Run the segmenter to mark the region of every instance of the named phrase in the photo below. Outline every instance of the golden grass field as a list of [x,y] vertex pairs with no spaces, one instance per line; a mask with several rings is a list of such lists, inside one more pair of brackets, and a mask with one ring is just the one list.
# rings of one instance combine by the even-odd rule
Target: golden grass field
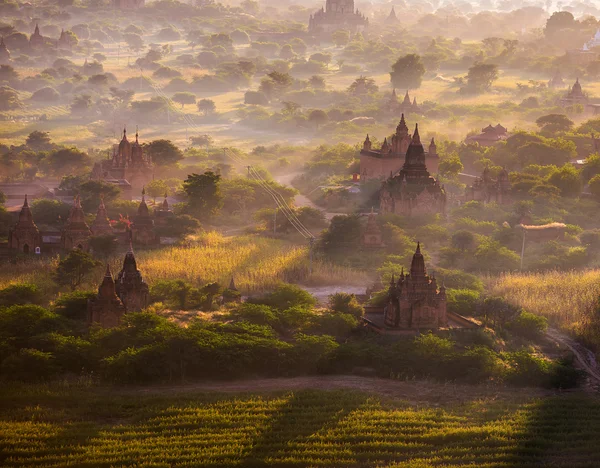
[[[225,287],[234,276],[237,287],[245,294],[263,292],[282,282],[292,282],[307,285],[351,285],[360,286],[369,284],[367,276],[363,273],[315,260],[312,274],[309,275],[308,248],[280,240],[248,235],[236,237],[225,237],[215,232],[209,232],[188,245],[163,248],[159,250],[136,250],[136,258],[138,266],[144,278],[150,285],[160,280],[182,279],[197,286],[216,281]],[[0,289],[14,283],[25,282],[37,284],[44,292],[51,293],[56,287],[51,278],[51,274],[56,269],[58,258],[52,258],[43,260],[17,264],[6,270],[0,271]],[[81,287],[81,289],[95,289],[100,283],[103,272],[103,268],[98,268]],[[114,275],[121,269],[123,253],[109,260]]]
[[551,323],[562,328],[578,334],[587,334],[591,316],[596,313],[600,293],[600,270],[590,270],[588,271],[557,271],[517,274],[509,273],[488,280],[490,294],[496,296],[502,296],[514,304],[522,307],[531,312],[547,317]]

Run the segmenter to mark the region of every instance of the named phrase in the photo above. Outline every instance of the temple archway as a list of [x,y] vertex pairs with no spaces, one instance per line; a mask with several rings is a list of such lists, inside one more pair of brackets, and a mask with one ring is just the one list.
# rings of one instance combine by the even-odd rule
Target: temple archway
[[24,244],[23,249],[23,253],[25,254],[29,254],[30,250],[30,249],[28,244]]

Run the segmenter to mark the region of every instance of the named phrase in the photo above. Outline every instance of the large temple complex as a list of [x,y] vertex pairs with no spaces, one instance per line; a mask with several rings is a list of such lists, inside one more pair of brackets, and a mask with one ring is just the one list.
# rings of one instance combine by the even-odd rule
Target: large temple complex
[[[429,213],[445,213],[446,201],[446,193],[444,189],[434,177],[430,175],[427,166],[427,155],[421,142],[417,124],[411,138],[403,128],[392,140],[392,145],[397,151],[402,152],[406,146],[404,154],[404,163],[396,176],[390,169],[390,177],[384,181],[380,191],[380,213],[390,213],[402,215],[409,215]],[[385,140],[382,149],[382,153],[389,152],[387,140]],[[429,156],[431,156],[431,149],[435,144],[432,139]]]
[[[404,167],[406,155],[412,141],[412,137],[409,133],[404,114],[402,114],[401,119],[396,129],[395,133],[389,141],[386,137],[380,149],[374,149],[368,134],[367,135],[360,153],[360,176],[361,182],[365,182],[374,179],[382,180],[398,173]],[[424,152],[425,162],[433,174],[437,173],[439,162],[439,157],[437,153],[437,148],[433,138],[430,143],[428,152]]]
[[330,33],[339,29],[345,29],[354,32],[359,32],[365,29],[368,25],[368,18],[357,10],[355,12],[354,0],[326,0],[325,8],[318,11],[313,15],[310,16],[308,28],[309,32],[313,34],[324,33]]
[[154,169],[150,156],[145,155],[142,147],[139,142],[137,130],[134,143],[130,143],[127,137],[126,129],[124,129],[122,138],[119,144],[113,146],[112,156],[105,160],[94,165],[91,176],[91,180],[100,180],[117,185],[128,184],[133,190],[140,189],[153,179]]

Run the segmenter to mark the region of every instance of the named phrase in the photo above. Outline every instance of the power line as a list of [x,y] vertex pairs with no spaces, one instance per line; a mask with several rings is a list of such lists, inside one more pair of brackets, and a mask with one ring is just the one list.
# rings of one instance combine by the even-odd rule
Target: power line
[[[281,194],[274,190],[269,185],[254,167],[248,165],[249,174],[273,199],[277,206],[292,225],[305,239],[314,239],[313,234],[303,225],[294,212],[288,205],[286,201]],[[164,93],[161,86],[142,74],[142,75],[158,95],[164,99],[169,107],[181,115],[186,123],[193,128],[200,131],[190,116],[180,111],[177,107],[173,105],[173,101]],[[246,163],[235,155],[228,149],[224,147],[224,154],[239,165],[243,165]]]

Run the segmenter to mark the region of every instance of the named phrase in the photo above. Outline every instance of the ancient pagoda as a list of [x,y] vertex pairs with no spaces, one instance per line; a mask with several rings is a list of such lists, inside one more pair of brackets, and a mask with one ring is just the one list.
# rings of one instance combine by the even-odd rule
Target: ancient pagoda
[[129,250],[125,256],[122,269],[117,276],[116,285],[116,293],[126,308],[127,312],[139,311],[145,308],[148,304],[149,288],[138,269],[131,244]]
[[75,198],[74,204],[71,210],[66,224],[61,233],[61,248],[64,250],[71,250],[74,248],[78,248],[83,250],[87,250],[89,245],[89,238],[93,235],[85,220],[85,215],[81,205],[80,197],[78,194]]
[[99,287],[97,297],[93,298],[88,301],[88,319],[90,324],[98,324],[104,328],[109,328],[117,326],[120,322],[122,316],[126,313],[126,309],[123,303],[116,293],[116,287],[109,265],[107,265],[105,275],[102,282]]
[[421,142],[417,124],[405,155],[404,163],[399,173],[389,178],[383,183],[380,193],[380,213],[390,213],[402,215],[407,215],[431,213],[444,213],[446,204],[446,192],[436,179],[430,175],[426,163],[426,154]]
[[434,329],[448,327],[446,308],[446,293],[443,284],[438,291],[435,278],[427,274],[423,255],[418,244],[411,263],[410,273],[405,275],[403,271],[397,282],[393,276],[388,292],[388,301],[384,313],[384,322],[387,327],[397,329]]
[[9,230],[8,243],[8,248],[27,254],[37,252],[41,249],[42,239],[38,228],[34,222],[31,210],[28,204],[27,194],[24,199],[24,203],[20,211],[18,220],[15,226]]

